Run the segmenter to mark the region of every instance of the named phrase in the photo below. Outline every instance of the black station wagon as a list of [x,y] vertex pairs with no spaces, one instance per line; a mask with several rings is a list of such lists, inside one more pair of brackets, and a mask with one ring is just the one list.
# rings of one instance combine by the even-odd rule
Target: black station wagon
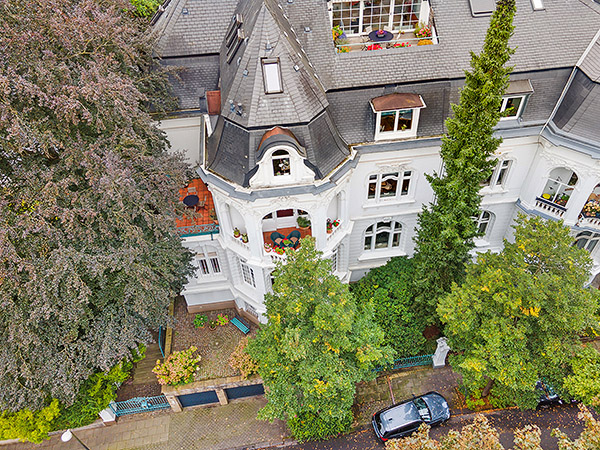
[[393,405],[374,414],[372,418],[372,424],[376,435],[382,442],[392,438],[398,438],[406,436],[417,430],[421,424],[425,423],[432,426],[437,425],[446,421],[450,418],[450,410],[446,399],[438,393],[432,391],[418,397]]

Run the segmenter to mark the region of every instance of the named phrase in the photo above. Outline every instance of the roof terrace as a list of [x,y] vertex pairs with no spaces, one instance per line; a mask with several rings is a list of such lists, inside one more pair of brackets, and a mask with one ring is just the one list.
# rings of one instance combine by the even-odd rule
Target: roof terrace
[[180,199],[186,206],[189,213],[182,217],[176,219],[176,232],[182,237],[196,236],[219,233],[219,229],[214,208],[214,204],[212,196],[204,182],[200,179],[194,179],[184,188],[180,189]]
[[368,0],[352,1],[330,0],[328,4],[332,28],[332,35],[336,49],[338,53],[345,53],[353,51],[363,51],[378,50],[388,48],[400,48],[418,45],[426,45],[437,44],[439,39],[436,33],[433,21],[433,16],[428,0]]

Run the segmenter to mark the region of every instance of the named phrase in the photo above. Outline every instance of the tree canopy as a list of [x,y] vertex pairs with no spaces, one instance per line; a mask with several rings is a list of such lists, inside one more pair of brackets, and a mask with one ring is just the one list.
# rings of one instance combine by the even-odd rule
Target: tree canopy
[[298,251],[287,250],[287,263],[277,265],[272,292],[265,296],[268,323],[260,328],[257,337],[249,342],[248,353],[259,363],[258,371],[264,381],[268,403],[260,413],[260,417],[271,420],[277,418],[287,421],[294,436],[301,440],[323,438],[346,430],[352,422],[351,410],[357,381],[374,378],[373,367],[387,360],[389,349],[381,347],[383,333],[373,321],[373,308],[369,301],[358,305],[344,283],[331,273],[331,261],[321,259],[321,253],[314,249],[314,239],[306,237]]
[[461,91],[459,105],[452,105],[454,116],[446,120],[447,134],[442,138],[441,155],[444,166],[443,172],[426,176],[435,193],[435,202],[425,207],[419,215],[415,258],[417,299],[421,309],[434,316],[438,298],[445,293],[449,292],[453,282],[460,282],[464,277],[464,266],[474,245],[473,238],[477,236],[477,228],[472,218],[479,215],[481,183],[489,177],[495,162],[491,159],[502,140],[493,136],[494,128],[502,115],[500,111],[502,96],[508,84],[508,76],[513,68],[505,66],[514,50],[507,45],[513,31],[513,17],[516,9],[514,0],[499,0],[491,19],[482,52],[478,55],[471,51],[471,70],[466,72],[465,86]]
[[178,211],[178,189],[186,183],[187,170],[180,157],[167,155],[165,138],[152,122],[148,105],[158,110],[169,105],[167,76],[155,66],[151,57],[152,39],[132,13],[132,6],[123,0],[34,0],[26,2],[7,0],[0,6],[0,262],[0,335],[2,342],[0,353],[0,409],[42,408],[52,396],[68,405],[73,402],[82,382],[97,370],[107,371],[141,343],[151,340],[148,328],[156,328],[166,320],[166,305],[180,290],[190,269],[190,256],[174,233],[174,218]]
[[438,315],[445,324],[450,346],[457,354],[451,358],[453,368],[462,373],[465,384],[471,388],[480,386],[490,379],[511,391],[517,404],[524,406],[535,406],[536,398],[533,388],[537,380],[545,377],[559,390],[562,386],[564,377],[570,373],[570,361],[582,345],[578,333],[593,322],[598,306],[598,291],[584,288],[589,276],[592,260],[586,251],[573,246],[569,228],[556,221],[546,221],[538,217],[527,218],[522,216],[516,220],[514,242],[506,242],[503,251],[497,255],[490,252],[478,255],[477,262],[468,266],[465,282],[462,286],[454,285],[451,293],[440,300]]

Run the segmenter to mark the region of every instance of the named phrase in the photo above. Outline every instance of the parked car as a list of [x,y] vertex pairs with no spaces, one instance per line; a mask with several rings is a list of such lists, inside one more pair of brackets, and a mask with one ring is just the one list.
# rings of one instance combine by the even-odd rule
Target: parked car
[[372,424],[376,435],[380,440],[384,442],[391,438],[398,438],[406,436],[417,430],[421,424],[425,423],[432,426],[441,424],[450,418],[450,409],[446,400],[443,396],[436,392],[432,391],[422,395],[396,404],[375,413],[372,418]]
[[554,405],[561,405],[567,403],[577,403],[577,400],[570,398],[566,400],[559,397],[554,390],[553,386],[547,382],[543,380],[538,380],[535,386],[535,390],[539,397],[537,408],[547,408]]

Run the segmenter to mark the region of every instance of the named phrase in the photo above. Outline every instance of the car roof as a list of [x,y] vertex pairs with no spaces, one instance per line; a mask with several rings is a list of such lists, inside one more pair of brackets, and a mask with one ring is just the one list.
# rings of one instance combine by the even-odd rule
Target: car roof
[[410,400],[386,410],[380,414],[380,422],[383,426],[384,431],[388,432],[409,424],[422,421],[415,405]]

